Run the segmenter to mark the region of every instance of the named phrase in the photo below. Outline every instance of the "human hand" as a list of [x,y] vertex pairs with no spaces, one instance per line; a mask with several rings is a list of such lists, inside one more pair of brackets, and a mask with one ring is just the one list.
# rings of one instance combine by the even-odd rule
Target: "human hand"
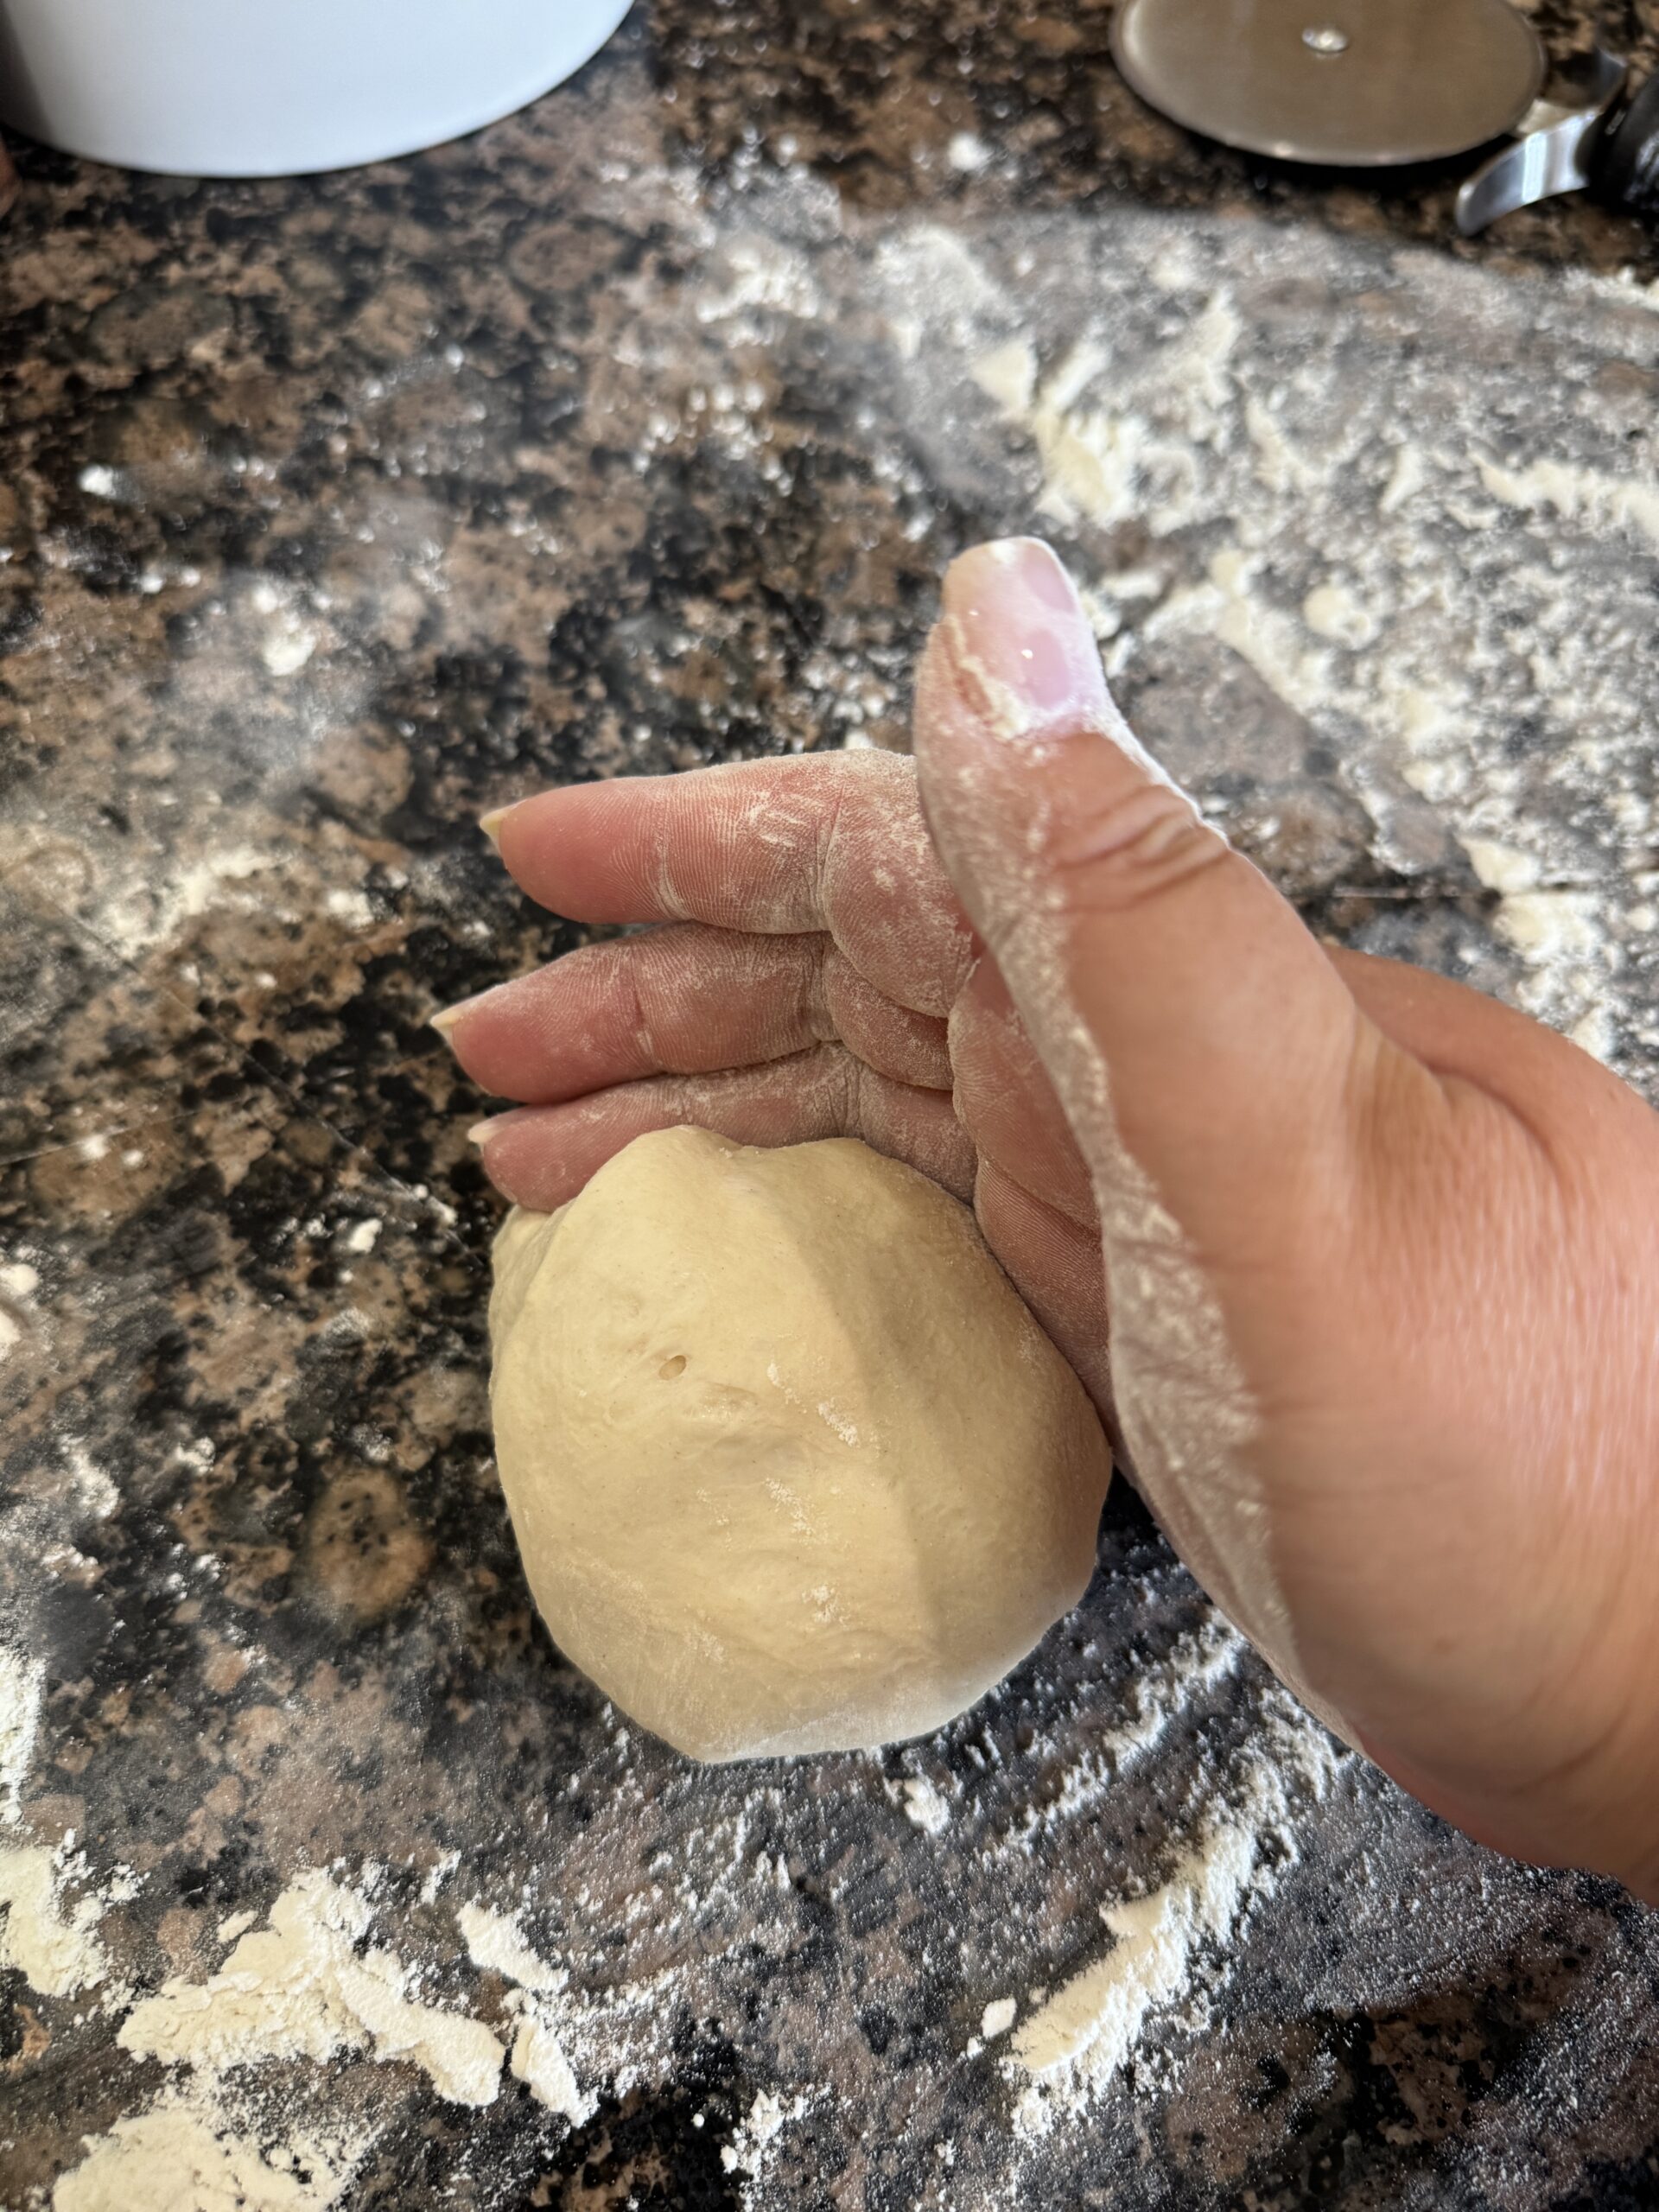
[[880,752],[769,760],[669,778],[626,779],[541,794],[493,820],[509,870],[537,902],[587,922],[660,923],[645,933],[585,948],[437,1017],[464,1067],[484,1089],[527,1103],[478,1130],[489,1175],[507,1197],[542,1211],[564,1203],[608,1157],[644,1131],[691,1120],[746,1143],[778,1144],[849,1134],[910,1163],[976,1205],[989,1241],[1027,1299],[1103,1407],[1109,1391],[1099,1234],[1088,1170],[993,962],[984,957],[926,835],[912,763]]
[[1598,1865],[1659,1897],[1653,1669],[1659,1274],[1649,1224],[1659,1187],[1659,1121],[1596,1062],[1514,1013],[1433,976],[1320,949],[1285,903],[1159,777],[1110,708],[1087,626],[1052,556],[1027,543],[977,550],[954,567],[918,684],[915,749],[929,823],[961,907],[931,857],[907,766],[871,755],[782,762],[549,794],[512,810],[499,825],[503,857],[531,895],[581,919],[675,925],[575,955],[461,1010],[448,1033],[470,1073],[536,1108],[487,1125],[483,1152],[493,1180],[527,1205],[556,1205],[641,1129],[693,1119],[748,1142],[855,1133],[974,1197],[990,1243],[1105,1409],[1136,1478],[1199,1579],[1283,1673],[1413,1790],[1478,1834],[1524,1857]]

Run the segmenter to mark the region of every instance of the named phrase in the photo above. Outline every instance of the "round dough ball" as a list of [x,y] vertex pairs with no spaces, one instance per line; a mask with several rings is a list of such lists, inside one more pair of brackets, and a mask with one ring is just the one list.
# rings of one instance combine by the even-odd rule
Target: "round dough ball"
[[1084,1389],[999,1270],[968,1210],[920,1174],[849,1140],[757,1150],[681,1128],[636,1139],[558,1213],[512,1215],[495,1244],[493,1404],[500,1474],[532,1592],[556,1641],[621,1709],[681,1751],[705,1761],[874,1746],[939,1727],[992,1686],[1082,1594],[1090,1574],[1110,1456]]

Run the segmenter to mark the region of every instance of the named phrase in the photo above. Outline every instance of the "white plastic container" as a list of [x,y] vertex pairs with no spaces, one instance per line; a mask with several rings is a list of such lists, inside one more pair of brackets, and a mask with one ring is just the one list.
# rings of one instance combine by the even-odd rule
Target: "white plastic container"
[[0,0],[0,122],[77,155],[126,167],[190,175],[270,175],[334,168],[397,156],[460,136],[523,105],[568,77],[598,49],[625,16],[629,0]]

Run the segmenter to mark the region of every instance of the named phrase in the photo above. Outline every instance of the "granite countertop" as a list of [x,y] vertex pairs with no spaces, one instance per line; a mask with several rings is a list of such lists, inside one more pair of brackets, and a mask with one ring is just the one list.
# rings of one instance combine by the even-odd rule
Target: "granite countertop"
[[[1656,1091],[1659,247],[1592,206],[1557,200],[1471,246],[1450,236],[1451,177],[1306,179],[1196,144],[1136,105],[1106,60],[1106,10],[670,0],[563,91],[467,143],[341,177],[234,185],[130,177],[22,148],[22,198],[0,232],[0,2202],[10,2207],[634,2206],[1624,2207],[1659,2193],[1659,1954],[1651,1919],[1606,1882],[1514,1867],[1454,1836],[1301,1718],[1208,1608],[1120,1487],[1086,1603],[999,1692],[943,1735],[884,1755],[700,1772],[627,1728],[564,1663],[531,1614],[492,1470],[485,1395],[486,1250],[497,1210],[463,1135],[480,1107],[426,1022],[435,1008],[576,941],[515,895],[474,821],[545,784],[804,747],[903,746],[907,675],[947,558],[975,537],[1036,525],[1075,563],[1124,702],[1189,785],[1332,938],[1421,961],[1529,1006]],[[1065,1988],[1086,2025],[1044,2072],[1022,2030]],[[1631,0],[1601,35],[1656,58]],[[1584,43],[1583,19],[1549,10],[1556,51]]]

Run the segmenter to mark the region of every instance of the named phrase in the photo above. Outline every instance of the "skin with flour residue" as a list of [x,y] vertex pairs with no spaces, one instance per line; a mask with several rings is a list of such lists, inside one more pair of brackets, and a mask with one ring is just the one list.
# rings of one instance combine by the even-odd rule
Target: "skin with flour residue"
[[1599,1866],[1659,1896],[1652,1692],[1659,1652],[1649,1592],[1659,1567],[1659,1376],[1651,1356],[1658,1294],[1659,1119],[1602,1066],[1519,1014],[1433,975],[1321,946],[1263,877],[1228,849],[1126,738],[1101,686],[1090,628],[1052,555],[1030,542],[966,555],[945,579],[944,631],[920,672],[915,766],[876,754],[800,758],[550,792],[516,805],[499,824],[501,857],[529,896],[579,921],[663,926],[579,952],[490,994],[448,1025],[448,1041],[480,1085],[519,1104],[482,1133],[486,1169],[505,1195],[543,1211],[566,1200],[635,1135],[691,1120],[747,1144],[856,1135],[972,1198],[988,1243],[1117,1430],[1188,1561],[1281,1666],[1344,1715],[1365,1749],[1440,1811],[1521,1856]]
[[[949,809],[933,825],[949,858],[954,838],[972,841],[971,878],[986,889],[982,924],[997,965],[1022,1007],[1041,1010],[1049,1071],[1088,1160],[1100,1225],[1109,1310],[1116,1316],[1110,1370],[1115,1427],[1140,1485],[1205,1586],[1294,1688],[1341,1733],[1336,1714],[1309,1689],[1273,1560],[1268,1506],[1247,1455],[1258,1430],[1254,1408],[1212,1285],[1155,1187],[1125,1146],[1112,1108],[1110,1074],[1098,1040],[1071,1011],[1065,969],[1064,884],[1046,862],[1054,826],[1039,817],[1024,842],[982,833],[998,817],[995,785],[1008,773],[1022,777],[1068,746],[1107,739],[1138,766],[1173,803],[1169,842],[1185,843],[1181,812],[1201,837],[1222,842],[1184,793],[1137,741],[1111,701],[1087,632],[1061,631],[1045,671],[1040,705],[1047,723],[1033,727],[1031,696],[1006,677],[1010,653],[1029,664],[1030,647],[988,625],[970,600],[946,607],[918,674],[920,712],[935,732],[965,720],[994,742],[964,748],[952,765],[956,778],[991,785],[990,803],[965,817]],[[991,546],[986,558],[1002,566],[1020,548]],[[1061,613],[1073,601],[1069,584],[1056,570]]]

